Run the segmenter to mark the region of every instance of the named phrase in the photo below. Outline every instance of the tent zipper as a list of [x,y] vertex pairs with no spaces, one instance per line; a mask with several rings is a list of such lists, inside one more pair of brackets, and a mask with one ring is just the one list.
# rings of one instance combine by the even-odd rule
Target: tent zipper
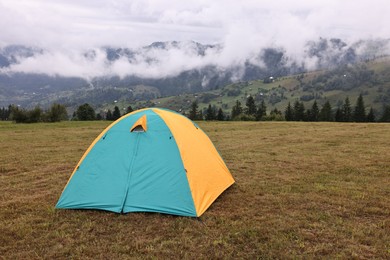
[[126,187],[123,200],[122,203],[121,211],[122,213],[128,196],[129,188],[130,190],[130,185],[135,159],[137,155],[139,146],[140,138],[140,134],[139,132],[135,132],[136,136],[136,144],[134,148],[133,155],[130,161],[129,170],[126,183]]

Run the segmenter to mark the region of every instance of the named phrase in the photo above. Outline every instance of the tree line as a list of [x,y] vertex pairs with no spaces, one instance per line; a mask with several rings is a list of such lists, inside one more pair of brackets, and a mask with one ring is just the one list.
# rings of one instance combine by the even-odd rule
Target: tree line
[[[289,102],[283,113],[276,108],[267,113],[267,107],[263,99],[258,105],[252,96],[248,96],[244,107],[238,99],[231,110],[230,114],[224,112],[222,108],[218,108],[214,105],[209,104],[207,108],[200,110],[197,101],[193,102],[188,113],[183,112],[183,114],[192,120],[203,120],[210,121],[214,120],[223,121],[233,120],[240,121],[302,121],[316,122],[320,121],[353,122],[390,122],[390,105],[384,106],[383,112],[380,118],[377,118],[372,108],[366,113],[363,96],[360,94],[353,108],[348,96],[335,111],[328,100],[320,108],[316,100],[314,102],[311,107],[306,109],[303,102],[296,100],[293,105]],[[65,105],[54,103],[49,109],[43,110],[38,106],[30,110],[13,105],[0,108],[0,120],[6,121],[11,120],[17,123],[56,122],[69,119]],[[86,103],[77,108],[70,119],[83,121],[94,120],[108,120],[112,121],[116,120],[122,116],[119,107],[115,106],[113,110],[109,109],[105,112],[96,113],[92,106]],[[123,115],[134,111],[132,107],[128,105]]]
[[55,103],[50,106],[50,108],[46,110],[42,109],[38,106],[30,110],[22,108],[18,106],[14,105],[9,105],[8,108],[3,107],[0,111],[0,119],[4,121],[12,120],[17,123],[26,123],[49,122],[58,122],[64,120],[68,120],[68,115],[65,106],[60,104]]
[[218,108],[214,105],[213,107],[210,103],[206,109],[200,110],[197,101],[193,102],[188,113],[182,113],[187,117],[192,120],[203,120],[210,121],[208,120],[227,121],[233,120],[238,121],[244,121],[277,120],[283,120],[282,112],[276,109],[272,110],[268,116],[267,112],[267,108],[264,101],[261,102],[259,106],[256,105],[253,96],[248,96],[245,107],[242,106],[241,102],[237,100],[230,114],[225,113],[222,108]]
[[267,107],[263,99],[258,105],[252,96],[248,96],[244,107],[238,99],[235,103],[231,110],[231,114],[225,114],[222,109],[209,104],[207,109],[199,110],[197,101],[193,102],[188,114],[186,116],[193,120],[217,120],[221,121],[225,120],[246,121],[297,121],[316,122],[320,121],[337,122],[390,122],[390,105],[384,106],[383,112],[381,117],[377,118],[372,107],[367,113],[364,102],[363,96],[359,95],[355,106],[353,107],[348,97],[341,103],[335,111],[328,100],[320,107],[315,99],[311,107],[306,109],[304,103],[296,100],[292,105],[290,101],[283,112],[275,108],[267,114]]
[[321,108],[318,105],[316,99],[311,107],[311,108],[306,109],[303,102],[296,101],[292,106],[290,101],[285,109],[284,116],[286,121],[309,121],[314,122],[318,121],[353,122],[390,122],[390,106],[385,106],[381,117],[377,119],[372,107],[367,113],[364,102],[363,96],[359,94],[359,96],[354,107],[352,107],[351,103],[348,97],[338,106],[336,110],[333,109],[329,101],[326,101]]
[[[120,118],[122,115],[118,106],[115,106],[113,110],[109,109],[108,108],[107,112],[102,111],[98,113],[96,113],[92,106],[87,103],[84,104],[79,106],[73,114],[72,119],[73,120],[87,121],[94,120],[103,120],[114,121]],[[125,113],[123,115],[130,113],[134,111],[132,107],[128,106],[126,109]]]
[[[38,106],[37,106],[32,109],[27,109],[14,105],[10,105],[7,107],[2,107],[0,110],[0,121],[13,121],[17,123],[26,123],[49,122],[57,122],[67,120],[69,120],[69,118],[66,107],[60,104],[55,103],[50,106],[50,109],[44,110]],[[116,120],[122,116],[119,109],[116,105],[113,110],[108,109],[107,112],[102,112],[96,113],[92,106],[87,103],[78,106],[71,118],[71,120],[87,121],[94,120],[108,120],[112,121]],[[126,110],[125,114],[132,112],[133,110],[132,106],[128,106]]]
[[204,111],[200,110],[197,102],[196,99],[191,105],[190,111],[188,113],[183,112],[183,115],[187,116],[189,119],[194,120],[215,120],[222,121],[226,120],[226,116],[222,109],[221,108],[217,109],[216,106],[211,106],[211,104],[209,104],[208,108],[203,112]]

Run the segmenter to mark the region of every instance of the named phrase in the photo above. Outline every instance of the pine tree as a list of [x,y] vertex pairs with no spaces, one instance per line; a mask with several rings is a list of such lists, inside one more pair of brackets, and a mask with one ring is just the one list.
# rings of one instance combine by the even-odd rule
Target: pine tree
[[294,108],[293,115],[294,121],[304,121],[305,119],[305,109],[304,104],[300,102],[297,100],[294,104]]
[[357,122],[365,122],[366,120],[366,114],[365,110],[364,101],[362,95],[363,94],[360,94],[357,100],[357,102],[354,111],[354,121]]
[[250,115],[255,116],[257,111],[257,108],[256,107],[254,98],[251,95],[247,97],[246,103],[245,114],[248,115]]
[[5,119],[5,112],[6,114],[5,109],[3,106],[2,109],[0,111],[0,120],[4,121]]
[[256,119],[257,121],[261,121],[266,115],[267,108],[263,99],[261,103],[258,107],[256,113]]
[[242,114],[243,110],[241,104],[242,103],[238,100],[236,100],[236,102],[235,106],[233,106],[231,114],[231,119],[233,120],[241,114]]
[[383,122],[390,122],[390,105],[386,105],[388,106],[384,106],[382,115],[380,121]]
[[371,107],[369,112],[367,116],[367,120],[365,121],[370,122],[375,122],[375,115],[372,107]]
[[114,109],[114,111],[112,115],[112,120],[114,120],[114,121],[120,118],[121,116],[120,110],[119,110],[118,106],[115,106]]
[[312,118],[311,109],[307,109],[305,112],[305,121],[312,121]]
[[310,116],[308,116],[308,120],[311,121],[318,121],[319,119],[319,110],[316,100],[315,100],[310,111]]
[[337,108],[335,115],[335,121],[338,122],[343,122],[344,120],[344,118],[342,110],[339,108]]
[[199,118],[198,104],[196,100],[191,104],[191,109],[189,113],[189,116],[188,117],[192,120],[198,120]]
[[215,120],[216,118],[215,111],[215,107],[213,108],[210,103],[206,111],[206,115],[205,119],[209,121],[210,120]]
[[274,115],[278,115],[281,116],[282,114],[282,112],[276,108],[274,108],[271,112],[270,114]]
[[113,120],[113,116],[111,111],[109,108],[106,114],[106,120],[111,121]]
[[290,102],[289,102],[285,110],[285,120],[288,121],[293,121],[294,117],[293,112],[293,110],[291,106]]
[[197,115],[197,118],[194,120],[203,120],[204,119],[202,110],[201,109]]
[[224,121],[225,120],[225,116],[223,111],[221,107],[220,109],[219,107],[217,115],[217,120],[220,121]]
[[9,104],[8,109],[6,112],[6,120],[10,120],[12,108],[12,105],[10,105]]
[[333,121],[333,117],[331,105],[330,105],[329,101],[326,101],[326,102],[323,106],[320,112],[319,117],[320,121]]
[[130,106],[128,106],[126,110],[126,114],[130,113],[134,111],[132,107]]
[[346,97],[344,104],[341,111],[342,112],[341,117],[341,121],[344,122],[351,122],[352,120],[352,110],[350,102],[348,97]]

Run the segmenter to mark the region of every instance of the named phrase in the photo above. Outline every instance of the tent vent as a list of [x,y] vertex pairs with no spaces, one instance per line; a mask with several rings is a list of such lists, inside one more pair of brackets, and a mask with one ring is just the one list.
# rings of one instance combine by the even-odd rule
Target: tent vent
[[147,120],[146,115],[144,115],[136,121],[130,130],[130,132],[146,132],[147,130]]
[[138,125],[132,129],[131,132],[145,132],[144,127],[143,129],[142,125]]

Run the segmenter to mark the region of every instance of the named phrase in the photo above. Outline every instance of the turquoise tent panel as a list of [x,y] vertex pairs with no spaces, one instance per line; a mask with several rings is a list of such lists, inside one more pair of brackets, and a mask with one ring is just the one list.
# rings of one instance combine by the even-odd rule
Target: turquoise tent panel
[[126,146],[125,143],[133,143],[131,139],[135,139],[130,136],[126,133],[116,133],[114,136],[108,133],[105,138],[97,142],[73,176],[66,188],[57,206],[60,208],[95,208],[117,212],[121,212],[121,202],[125,193],[125,185],[129,164],[123,157],[131,156],[132,151],[131,146]]
[[133,158],[134,149],[137,136],[129,131],[131,127],[144,113],[138,113],[120,121],[108,130],[96,143],[84,159],[65,188],[56,206],[58,208],[88,208],[99,209],[117,212],[121,212],[126,195],[126,183],[128,179],[130,164],[129,158]]
[[[196,213],[186,174],[176,142],[171,132],[165,123],[157,114],[150,110],[145,110],[124,118],[110,128],[95,144],[80,165],[67,185],[56,206],[58,208],[85,208],[106,210],[116,212],[128,212],[147,211],[189,216],[196,216]],[[144,114],[147,118],[147,132],[129,132],[133,125]]]
[[134,160],[134,164],[130,170],[130,178],[128,190],[123,212],[138,212],[136,211],[148,212],[147,211],[189,216],[196,216],[196,211],[194,205],[186,174],[176,142],[171,132],[162,119],[153,112],[147,114],[147,124],[148,128],[146,132],[135,133],[139,138]]

